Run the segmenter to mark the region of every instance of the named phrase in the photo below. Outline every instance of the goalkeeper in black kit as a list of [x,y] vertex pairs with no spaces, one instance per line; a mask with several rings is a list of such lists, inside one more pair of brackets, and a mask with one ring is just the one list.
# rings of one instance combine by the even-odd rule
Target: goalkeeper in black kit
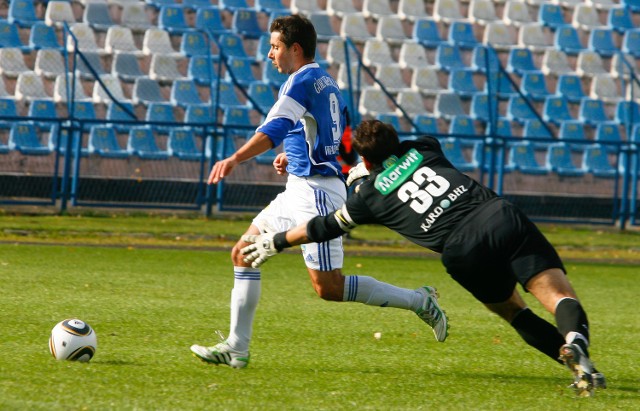
[[[361,224],[379,224],[394,230],[412,242],[441,254],[441,260],[449,275],[489,309],[507,321],[527,343],[548,356],[566,365],[574,375],[572,386],[580,396],[591,396],[595,388],[606,388],[604,375],[596,370],[589,357],[589,333],[587,316],[568,279],[562,262],[554,248],[522,211],[487,188],[457,170],[445,157],[437,139],[430,137],[400,143],[394,127],[376,120],[362,122],[354,132],[353,147],[363,160],[351,173],[349,181],[362,176],[364,180],[355,192],[340,209],[325,216],[315,217],[307,223],[285,232],[242,237],[250,244],[242,250],[246,261],[257,267],[285,248],[310,242],[322,242],[341,236]],[[557,327],[533,313],[527,306],[516,287],[517,283],[537,298],[544,307],[555,316]]]

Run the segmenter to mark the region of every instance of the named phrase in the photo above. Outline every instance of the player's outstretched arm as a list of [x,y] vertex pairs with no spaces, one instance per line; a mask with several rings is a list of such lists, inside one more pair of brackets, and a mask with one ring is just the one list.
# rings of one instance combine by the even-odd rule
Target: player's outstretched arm
[[215,184],[231,173],[234,168],[240,163],[250,159],[272,148],[273,148],[273,143],[267,135],[261,132],[257,132],[241,147],[231,156],[217,162],[213,166],[208,179],[208,184]]
[[259,235],[243,235],[242,240],[251,244],[242,248],[241,253],[245,256],[244,261],[251,264],[253,268],[258,268],[266,261],[286,248],[305,243],[310,242],[306,234],[306,223],[286,232],[272,233],[266,233]]

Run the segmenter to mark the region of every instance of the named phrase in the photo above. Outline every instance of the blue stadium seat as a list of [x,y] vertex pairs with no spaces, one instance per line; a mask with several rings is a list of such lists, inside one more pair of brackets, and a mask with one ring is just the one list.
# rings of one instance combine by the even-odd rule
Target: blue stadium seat
[[439,134],[437,119],[431,115],[427,114],[417,114],[413,120],[417,128],[417,129],[413,131],[423,134],[430,135],[434,136]]
[[581,100],[579,110],[579,120],[584,122],[590,125],[597,125],[598,123],[610,121],[611,119],[607,116],[603,100],[588,98],[585,97]]
[[381,114],[376,115],[376,119],[385,123],[392,125],[396,130],[400,131],[402,130],[402,126],[400,121],[400,117],[398,115],[389,113],[379,113]]
[[624,6],[629,8],[632,12],[636,13],[640,12],[640,0],[621,0],[620,3]]
[[584,152],[583,161],[583,168],[596,177],[605,178],[614,178],[617,174],[617,169],[609,162],[609,155],[606,149],[604,149],[600,144],[594,144],[586,147]]
[[146,76],[140,67],[138,57],[134,54],[121,52],[123,53],[115,53],[113,57],[111,74],[118,77],[121,81],[129,83],[135,82],[136,79]]
[[23,123],[19,122],[12,125],[9,136],[8,145],[11,150],[17,150],[26,155],[47,155],[51,153],[50,148],[42,143],[39,138],[34,124],[30,123]]
[[60,50],[64,50],[58,41],[54,26],[48,26],[43,22],[36,22],[31,28],[29,36],[29,47],[35,50],[38,50],[44,48],[52,48]]
[[199,124],[206,125],[210,125],[214,123],[216,119],[211,107],[207,106],[188,106],[185,111],[184,122],[192,126]]
[[561,6],[557,4],[547,3],[546,2],[541,4],[538,13],[538,21],[542,23],[543,25],[555,30],[560,27],[564,26],[568,24],[565,20],[563,11]]
[[18,115],[15,100],[12,98],[8,98],[0,98],[0,118],[9,118],[6,120],[0,120],[0,128],[9,129],[12,125]]
[[463,172],[467,172],[474,171],[477,166],[473,161],[467,160],[464,154],[463,149],[458,138],[450,137],[444,139],[441,144],[442,149],[445,156],[459,171]]
[[128,113],[135,114],[133,106],[131,103],[124,102],[120,104],[124,107],[124,109],[116,104],[108,104],[106,116],[106,120],[113,121],[108,126],[115,128],[119,132],[124,133],[128,133],[129,129],[137,120],[134,116],[133,119]]
[[194,10],[198,10],[202,8],[206,8],[211,6],[211,4],[210,0],[182,0],[182,6],[188,9]]
[[267,83],[274,87],[279,89],[281,85],[285,83],[288,79],[288,75],[280,73],[273,65],[267,62],[263,66],[262,81]]
[[539,71],[534,62],[533,57],[531,50],[524,48],[514,48],[509,51],[509,55],[506,69],[509,73],[513,73],[522,76],[525,72],[534,71]]
[[470,116],[474,119],[479,120],[485,122],[489,122],[493,114],[493,118],[497,117],[497,113],[490,113],[490,102],[488,93],[481,92],[476,94],[472,96],[470,107]]
[[435,20],[428,18],[422,18],[415,21],[412,33],[412,39],[427,48],[435,48],[447,42],[441,37],[438,25]]
[[[309,19],[312,23],[316,31],[318,41],[327,41],[334,37],[339,35],[333,28],[330,16],[325,12],[315,12],[309,14]],[[271,37],[267,34],[267,38]]]
[[614,30],[621,34],[623,34],[629,30],[631,30],[635,28],[632,18],[632,14],[629,8],[622,6],[610,8],[607,18],[607,25]]
[[248,90],[248,94],[254,101],[257,105],[259,109],[266,114],[272,108],[276,101],[274,94],[270,85],[261,81],[253,81],[249,86]]
[[76,73],[81,76],[82,79],[89,80],[95,80],[96,76],[101,76],[108,73],[104,69],[101,59],[101,56],[96,52],[84,51],[82,54],[85,59],[78,57],[76,67]]
[[132,93],[132,100],[134,104],[142,104],[147,105],[154,102],[165,102],[166,100],[162,95],[159,83],[155,80],[146,77],[142,77],[135,80]]
[[630,54],[636,58],[640,58],[640,29],[632,29],[634,30],[629,30],[624,34],[622,43],[621,47],[621,51],[624,53]]
[[30,47],[22,44],[19,34],[17,25],[8,22],[0,19],[0,48],[17,48],[25,52],[30,51]]
[[158,27],[172,34],[183,34],[191,29],[187,23],[185,18],[184,9],[181,5],[163,5],[160,9],[158,17]]
[[159,9],[163,6],[172,5],[175,3],[173,0],[144,0],[146,4],[147,4],[157,9]]
[[205,56],[195,56],[190,59],[189,60],[187,72],[188,77],[193,80],[199,85],[207,86],[218,79],[218,69],[217,65],[218,61],[218,57],[210,59]]
[[[228,69],[225,75],[225,81],[234,82],[242,86],[247,87],[256,80],[254,75],[252,66],[255,60],[251,58],[237,57],[228,57],[227,60]],[[269,62],[264,64],[270,64]]]
[[548,173],[547,167],[538,163],[535,156],[534,146],[528,142],[518,142],[511,145],[509,160],[509,168],[516,170],[524,174],[543,175]]
[[217,35],[230,32],[230,30],[225,27],[223,23],[219,8],[214,6],[203,8],[199,8],[196,13],[195,28],[209,32],[210,34]]
[[528,120],[532,120],[538,118],[532,108],[523,97],[518,95],[510,97],[508,102],[506,116],[507,119],[515,121],[522,123]]
[[550,143],[549,141],[536,141],[543,139],[551,139],[554,137],[544,123],[537,119],[529,119],[524,122],[523,132],[522,135],[523,139],[532,141],[535,148],[540,149],[546,149]]
[[256,61],[268,62],[268,55],[270,51],[270,34],[264,33],[259,39],[255,57]]
[[473,137],[478,136],[473,118],[465,115],[456,115],[450,120],[449,129],[449,134],[458,140],[461,145],[471,147],[475,145],[478,140],[473,138],[464,138],[467,137]]
[[254,9],[245,8],[247,9],[236,9],[233,13],[231,25],[231,28],[233,32],[245,38],[254,39],[258,39],[264,32],[261,28],[258,19],[258,12]]
[[563,143],[554,143],[549,145],[546,157],[546,167],[552,172],[564,177],[573,177],[582,176],[587,172],[583,169],[578,167],[574,164],[572,159],[571,150],[567,144]]
[[539,72],[528,72],[523,74],[521,83],[520,87],[524,95],[536,101],[542,101],[546,99],[550,94],[547,87],[545,77],[543,73],[538,71]]
[[554,46],[558,49],[564,52],[569,55],[576,55],[585,49],[585,48],[580,39],[577,29],[571,26],[567,25],[558,28],[555,33],[554,40]]
[[189,128],[173,128],[170,132],[167,143],[168,155],[176,157],[182,160],[195,161],[202,159],[202,151],[197,147],[196,140],[193,130]]
[[473,29],[473,25],[469,22],[465,21],[453,21],[449,29],[448,36],[448,42],[457,46],[461,49],[472,49],[476,47],[479,43],[475,36]]
[[625,101],[621,101],[617,103],[616,107],[614,120],[619,123],[624,125],[640,123],[640,105],[636,102]]
[[[73,107],[73,112],[71,117],[81,121],[88,120],[96,120],[97,118],[95,108],[92,102],[88,101],[75,101]],[[95,123],[88,121],[82,123],[83,130],[88,131]]]
[[518,96],[516,90],[506,74],[501,71],[494,71],[489,74],[485,83],[483,91],[495,95],[497,91],[499,99],[508,99],[515,96]]
[[606,57],[610,57],[621,50],[616,46],[614,38],[614,31],[611,29],[600,29],[596,28],[591,30],[589,37],[589,49],[596,52],[602,56]]
[[90,154],[96,154],[102,157],[113,158],[127,158],[130,154],[119,146],[115,130],[112,126],[99,126],[97,125],[92,127],[89,136],[88,150]]
[[54,120],[58,117],[55,106],[55,103],[51,100],[36,99],[31,102],[29,107],[28,114],[29,119],[34,122],[37,127],[44,128],[50,128],[52,124],[52,120]]
[[209,103],[202,101],[202,100],[198,92],[197,86],[193,80],[177,80],[173,82],[171,90],[170,99],[171,104],[181,106],[183,107],[191,105],[203,105]]
[[12,24],[16,24],[21,27],[30,27],[43,20],[37,18],[33,0],[13,0],[9,2],[9,8],[7,18],[8,22]]
[[573,120],[567,120],[561,122],[559,128],[558,134],[558,138],[567,144],[573,150],[582,150],[588,141],[585,134],[584,125],[581,121]]
[[254,5],[255,9],[263,12],[269,13],[281,11],[287,11],[290,9],[283,4],[281,0],[256,0]]
[[88,24],[90,27],[96,31],[102,31],[106,32],[114,23],[109,10],[109,5],[105,2],[90,2],[84,5],[83,22]]
[[225,34],[221,34],[219,38],[219,44],[222,49],[221,52],[221,56],[223,53],[225,57],[231,56],[238,57],[249,57],[244,48],[244,43],[242,37],[236,34],[232,33],[227,33]]
[[436,47],[435,64],[439,69],[447,71],[456,68],[463,68],[467,67],[463,62],[459,48],[455,46],[447,44],[442,44]]
[[[226,126],[236,127],[239,126],[241,127],[246,126],[252,126],[251,117],[250,115],[251,109],[247,107],[228,107],[223,110],[222,124]],[[249,131],[248,128],[244,130]]]
[[448,90],[454,92],[464,98],[471,98],[475,94],[480,92],[474,81],[474,71],[469,68],[455,68],[450,71],[448,82]]
[[[149,122],[154,122],[175,123],[176,120],[173,109],[173,105],[169,103],[150,103],[147,109],[145,119]],[[173,129],[170,125],[151,124],[150,126],[154,132],[163,133],[169,133],[169,131]]]
[[[60,147],[59,151],[63,156],[67,152],[66,148],[69,143],[69,137],[70,133],[68,128],[60,128],[58,124],[54,124],[49,129],[49,150],[56,151]],[[73,131],[73,139],[71,142],[71,150],[75,157],[75,155],[81,135],[78,131]],[[87,147],[80,146],[80,155],[83,157],[89,156],[89,152]]]
[[[493,134],[494,137],[504,137],[511,138],[515,137],[514,134],[511,121],[503,118],[498,118],[495,123],[495,131]],[[486,129],[486,136],[492,136],[492,131],[490,127],[490,122]]]
[[495,52],[490,51],[487,47],[482,44],[477,45],[479,46],[474,47],[472,51],[471,62],[471,67],[478,72],[487,73],[487,63],[489,66],[491,71],[497,71],[499,63],[498,57]]
[[248,9],[249,7],[248,2],[245,0],[218,0],[218,4],[220,8],[228,11],[233,12],[239,9]]
[[127,144],[127,150],[130,154],[135,155],[143,159],[154,160],[160,160],[167,159],[169,156],[168,152],[159,148],[156,141],[155,135],[150,127],[143,126],[131,127]]
[[[595,135],[595,142],[601,143],[606,150],[610,152],[616,152],[620,148],[620,144],[624,142],[621,131],[620,130],[620,126],[616,123],[608,122],[597,124]],[[609,143],[616,143],[614,144],[607,144]]]
[[566,120],[574,120],[570,112],[568,101],[564,96],[551,95],[546,98],[543,107],[543,112],[542,116],[544,121],[553,123],[557,125]]
[[242,103],[239,99],[236,93],[235,88],[233,84],[223,80],[218,83],[219,105],[222,109],[229,107],[243,107],[247,104]]
[[205,34],[199,31],[188,31],[183,34],[181,40],[180,51],[184,54],[189,57],[198,56],[204,56],[211,55],[210,44]]
[[485,171],[490,171],[492,162],[494,166],[494,171],[498,171],[498,168],[502,165],[504,165],[502,169],[506,173],[511,171],[510,165],[504,161],[505,151],[503,146],[493,147],[489,144],[477,143],[473,148],[472,160],[476,167],[480,167]]
[[566,98],[569,102],[574,103],[579,103],[586,96],[582,87],[582,83],[580,77],[575,74],[562,74],[558,76],[558,80],[556,88],[556,95],[562,96]]

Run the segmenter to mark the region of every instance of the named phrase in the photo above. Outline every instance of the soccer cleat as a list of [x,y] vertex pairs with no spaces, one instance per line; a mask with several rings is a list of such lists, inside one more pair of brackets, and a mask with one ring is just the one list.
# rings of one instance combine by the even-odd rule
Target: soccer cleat
[[224,341],[212,347],[206,347],[198,345],[192,345],[190,348],[194,356],[205,362],[217,365],[227,365],[233,368],[243,368],[247,366],[249,362],[250,356],[249,352],[243,352],[234,350],[226,341]]
[[560,355],[559,359],[571,370],[574,375],[574,382],[569,386],[575,389],[577,395],[583,397],[588,397],[593,395],[594,388],[606,388],[606,381],[603,374],[596,371],[590,359],[584,353],[580,346],[576,344],[564,344],[560,349]]
[[445,313],[438,304],[438,295],[437,290],[433,287],[425,286],[415,290],[424,296],[424,300],[422,305],[416,312],[419,318],[429,325],[432,328],[437,341],[444,342],[448,335],[448,320]]

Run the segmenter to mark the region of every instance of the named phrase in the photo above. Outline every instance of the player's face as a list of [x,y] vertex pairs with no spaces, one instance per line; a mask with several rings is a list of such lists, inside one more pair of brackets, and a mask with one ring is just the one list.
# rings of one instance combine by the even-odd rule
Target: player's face
[[281,32],[275,31],[271,33],[270,42],[270,50],[268,56],[268,58],[272,60],[272,64],[277,68],[278,72],[285,74],[291,74],[295,72],[293,51],[293,47],[287,47],[284,43],[279,40]]

